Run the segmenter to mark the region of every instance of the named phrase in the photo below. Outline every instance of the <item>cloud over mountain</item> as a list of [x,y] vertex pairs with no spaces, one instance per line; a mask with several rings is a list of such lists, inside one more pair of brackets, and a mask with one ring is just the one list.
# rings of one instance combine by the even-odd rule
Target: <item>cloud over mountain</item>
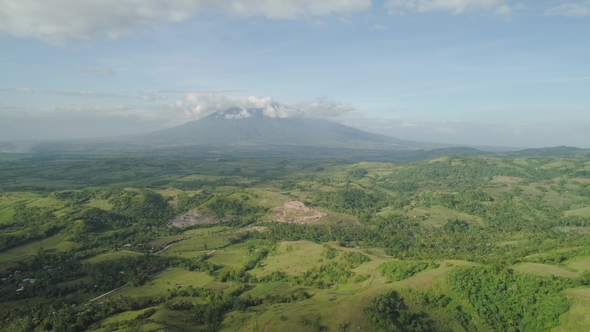
[[[161,104],[161,100],[171,98],[173,94],[161,92],[157,93],[150,90],[139,91],[135,94],[111,92],[46,90],[38,90],[36,94],[43,94],[57,97],[84,100],[85,104],[62,106],[24,107],[12,107],[4,106],[0,107],[0,119],[43,117],[43,118],[68,116],[126,118],[132,117],[146,121],[152,121],[157,122],[167,127],[201,119],[216,112],[223,111],[233,108],[244,110],[230,116],[234,119],[245,118],[251,116],[249,109],[261,109],[263,116],[270,118],[319,118],[324,119],[333,118],[355,111],[353,107],[333,100],[327,97],[319,97],[312,101],[284,102],[277,101],[271,97],[244,97],[210,93],[193,92],[185,93],[182,98],[174,102],[166,104]],[[31,88],[3,88],[0,92],[14,93],[19,92],[35,93]],[[98,105],[92,101],[97,100],[115,100],[117,104]],[[119,103],[125,100],[138,101],[142,104],[124,105]]]
[[[326,97],[318,97],[314,102],[305,102],[283,103],[277,101],[270,97],[240,97],[215,94],[187,93],[184,98],[169,105],[170,109],[183,114],[176,121],[183,122],[200,119],[215,112],[232,108],[251,109],[262,109],[265,116],[272,118],[291,118],[295,117],[316,118],[331,118],[354,111],[353,107],[340,103],[334,101]],[[242,117],[249,117],[249,113],[246,111],[237,115],[231,115],[237,118]]]

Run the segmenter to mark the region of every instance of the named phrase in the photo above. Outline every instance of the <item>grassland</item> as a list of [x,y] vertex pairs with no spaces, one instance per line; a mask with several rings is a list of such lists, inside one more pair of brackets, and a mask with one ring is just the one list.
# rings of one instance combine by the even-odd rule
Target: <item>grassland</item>
[[569,270],[563,267],[552,265],[547,264],[531,263],[524,263],[515,266],[514,269],[519,272],[524,273],[543,276],[552,276],[572,278],[579,277],[580,273],[576,271]]
[[208,261],[217,264],[226,266],[237,267],[241,266],[243,262],[247,259],[245,250],[217,250],[211,253],[210,252]]
[[[282,271],[289,274],[296,274],[306,271],[311,268],[327,263],[328,259],[323,259],[322,256],[324,249],[321,245],[306,241],[294,241],[292,242],[283,242],[279,245],[277,247],[276,251],[270,255],[264,262],[263,266],[252,271],[253,275],[263,275],[269,272],[276,271]],[[315,259],[310,259],[311,256]]]
[[149,297],[153,296],[164,295],[171,290],[176,288],[192,286],[195,287],[204,287],[208,284],[213,281],[213,277],[201,272],[192,272],[177,268],[172,268],[149,278],[149,280],[146,284],[139,287],[125,287],[108,295],[107,298],[115,298],[123,296],[128,297]]
[[571,269],[578,271],[585,271],[590,270],[590,257],[577,257],[572,259],[565,262],[566,266]]
[[590,207],[584,207],[582,208],[571,210],[566,211],[565,214],[567,216],[573,216],[590,217]]

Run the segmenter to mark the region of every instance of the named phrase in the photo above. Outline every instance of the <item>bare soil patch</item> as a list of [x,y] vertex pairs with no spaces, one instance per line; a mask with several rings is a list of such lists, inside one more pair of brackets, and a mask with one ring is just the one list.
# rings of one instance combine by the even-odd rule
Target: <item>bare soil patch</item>
[[280,222],[284,222],[302,224],[306,224],[318,221],[327,215],[326,213],[318,211],[312,208],[306,206],[302,202],[298,201],[288,201],[281,207],[275,207],[276,216],[276,220]]
[[530,185],[536,186],[540,186],[553,184],[558,182],[560,180],[558,179],[551,179],[549,180],[542,180],[538,182],[531,183]]
[[213,224],[225,222],[229,221],[230,218],[227,216],[220,218],[210,214],[205,214],[200,212],[196,209],[193,209],[182,215],[170,220],[167,224],[168,227],[184,227],[191,226],[199,224]]

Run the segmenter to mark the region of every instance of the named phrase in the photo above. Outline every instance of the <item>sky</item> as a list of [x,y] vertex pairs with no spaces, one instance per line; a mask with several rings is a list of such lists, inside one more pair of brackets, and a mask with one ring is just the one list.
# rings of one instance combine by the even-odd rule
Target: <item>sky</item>
[[0,141],[100,137],[153,131],[178,125],[230,107],[264,107],[282,110],[273,116],[300,116],[324,118],[368,131],[410,140],[460,144],[515,147],[574,146],[590,149],[590,0],[219,0],[0,0]]

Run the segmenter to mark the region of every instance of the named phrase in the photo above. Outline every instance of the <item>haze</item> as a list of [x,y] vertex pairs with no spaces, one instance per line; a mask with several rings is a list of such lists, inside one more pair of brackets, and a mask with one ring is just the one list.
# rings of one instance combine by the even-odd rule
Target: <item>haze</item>
[[524,147],[569,145],[590,148],[590,1],[549,0],[537,1],[481,0],[356,0],[294,1],[290,0],[174,1],[90,0],[83,3],[63,0],[0,0],[0,141],[113,136],[146,132],[172,127],[232,107],[257,108],[271,107],[299,111],[279,113],[280,117],[300,116],[326,119],[368,131],[408,140],[457,144]]

